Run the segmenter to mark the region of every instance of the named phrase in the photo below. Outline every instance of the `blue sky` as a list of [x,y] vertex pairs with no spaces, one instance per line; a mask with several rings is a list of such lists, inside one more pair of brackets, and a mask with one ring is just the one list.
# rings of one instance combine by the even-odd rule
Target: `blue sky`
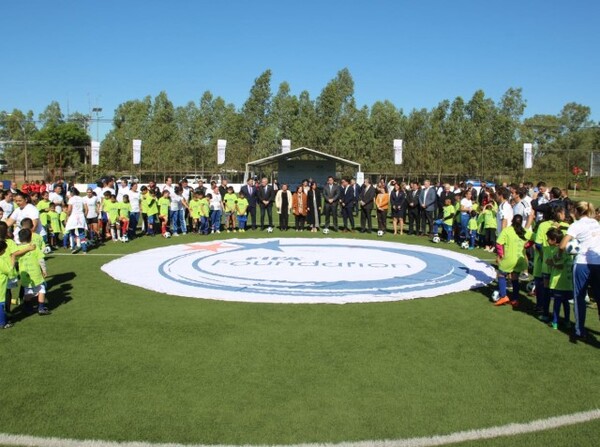
[[[0,18],[0,47],[3,58],[0,73],[0,110],[33,110],[37,115],[53,100],[59,101],[65,113],[69,110],[86,113],[94,106],[103,107],[102,117],[110,119],[119,103],[165,91],[176,106],[198,100],[206,89],[241,108],[256,77],[269,67],[273,71],[272,86],[274,93],[281,81],[288,81],[294,94],[308,89],[313,100],[341,68],[348,67],[354,79],[357,105],[388,99],[407,112],[414,108],[431,108],[442,100],[461,96],[468,100],[478,88],[497,101],[509,87],[521,87],[528,104],[525,116],[541,113],[557,114],[567,102],[575,101],[591,107],[593,120],[600,118],[600,61],[597,55],[600,42],[600,2],[584,0],[575,2],[526,0],[482,1],[284,1],[198,1],[32,0],[3,2]],[[106,133],[110,124],[100,124],[100,134]]]

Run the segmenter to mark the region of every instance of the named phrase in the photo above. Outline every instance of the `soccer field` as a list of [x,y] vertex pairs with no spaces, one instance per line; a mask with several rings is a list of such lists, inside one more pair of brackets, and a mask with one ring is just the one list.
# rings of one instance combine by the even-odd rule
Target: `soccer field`
[[[496,308],[489,303],[490,287],[426,299],[386,303],[335,305],[254,304],[173,297],[119,283],[100,271],[102,265],[127,253],[170,244],[198,241],[197,235],[177,238],[142,238],[126,244],[108,244],[86,255],[57,254],[49,258],[51,317],[26,317],[12,329],[0,332],[1,361],[6,384],[0,396],[0,432],[45,437],[193,444],[275,444],[328,443],[425,437],[525,422],[599,409],[598,342],[571,344],[568,335],[537,321],[528,300],[517,312],[508,307]],[[535,433],[468,443],[464,445],[597,445],[600,421],[595,421]],[[596,341],[600,335],[600,326],[595,308],[589,310],[588,325]],[[429,245],[427,239],[386,235],[383,239]],[[481,250],[472,252],[489,261],[491,255]],[[296,234],[275,231],[277,238]],[[155,280],[149,271],[147,282]]]

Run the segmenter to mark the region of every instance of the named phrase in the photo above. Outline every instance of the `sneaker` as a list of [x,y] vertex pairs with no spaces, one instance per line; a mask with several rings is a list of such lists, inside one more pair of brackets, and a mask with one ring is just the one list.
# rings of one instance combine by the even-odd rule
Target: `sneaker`
[[508,296],[504,296],[504,297],[497,299],[499,300],[494,303],[495,306],[501,306],[510,302],[510,300]]
[[528,281],[529,277],[529,276],[528,272],[522,272],[519,276],[519,280],[522,281]]
[[225,231],[228,233],[232,232],[228,229]]
[[173,233],[173,237],[179,237],[179,234],[177,233]]
[[452,244],[456,242],[452,239],[451,238],[448,242],[448,243]]
[[553,321],[552,326],[552,327],[554,330],[558,330],[558,323],[554,323]]
[[538,318],[539,321],[546,323],[550,322],[550,317],[547,315],[539,315]]
[[50,315],[51,313],[47,308],[43,308],[38,310],[38,315],[42,316],[45,315]]
[[0,326],[0,329],[8,329],[14,326],[13,323],[8,322],[2,326]]
[[79,247],[75,247],[71,252],[71,254],[76,254],[82,249]]

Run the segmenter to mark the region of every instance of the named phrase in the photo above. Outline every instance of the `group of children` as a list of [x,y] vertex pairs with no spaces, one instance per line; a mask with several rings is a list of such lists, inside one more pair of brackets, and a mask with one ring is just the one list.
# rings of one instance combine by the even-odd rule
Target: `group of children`
[[11,231],[6,222],[0,220],[0,289],[5,291],[3,300],[0,299],[0,329],[6,329],[12,327],[13,323],[10,319],[18,308],[27,315],[34,313],[37,304],[37,313],[42,316],[51,314],[48,308],[46,297],[46,280],[47,272],[45,260],[45,243],[42,236],[34,232],[32,219],[26,218],[20,222],[20,229],[16,235],[12,235]]
[[233,187],[228,187],[223,198],[216,187],[212,192],[205,193],[199,189],[191,192],[189,202],[181,197],[179,187],[175,187],[174,193],[165,188],[161,193],[155,188],[149,188],[144,185],[141,189],[141,208],[145,233],[152,236],[159,233],[166,237],[187,233],[189,228],[191,232],[204,235],[211,233],[220,233],[222,217],[225,222],[226,232],[245,231],[247,221],[248,201],[242,192],[235,194]]

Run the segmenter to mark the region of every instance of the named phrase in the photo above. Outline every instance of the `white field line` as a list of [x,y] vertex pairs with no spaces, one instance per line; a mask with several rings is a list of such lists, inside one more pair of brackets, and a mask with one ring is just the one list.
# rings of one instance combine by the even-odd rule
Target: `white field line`
[[66,253],[52,253],[48,255],[48,257],[61,256],[66,256],[71,257],[75,256],[82,257],[92,256],[109,257],[120,257],[126,255],[130,253],[122,253],[118,254],[114,253],[89,253],[83,254],[85,253],[80,252],[76,254],[68,253],[64,252]]
[[[513,423],[501,426],[457,432],[451,434],[393,440],[346,442],[336,443],[307,443],[291,445],[278,445],[272,447],[421,447],[442,446],[460,442],[473,441],[518,435],[543,431],[600,419],[600,409],[537,420],[526,423]],[[0,443],[13,446],[50,447],[242,447],[227,445],[180,444],[172,443],[124,442],[34,437],[34,436],[0,434]],[[244,447],[251,447],[249,444]]]

